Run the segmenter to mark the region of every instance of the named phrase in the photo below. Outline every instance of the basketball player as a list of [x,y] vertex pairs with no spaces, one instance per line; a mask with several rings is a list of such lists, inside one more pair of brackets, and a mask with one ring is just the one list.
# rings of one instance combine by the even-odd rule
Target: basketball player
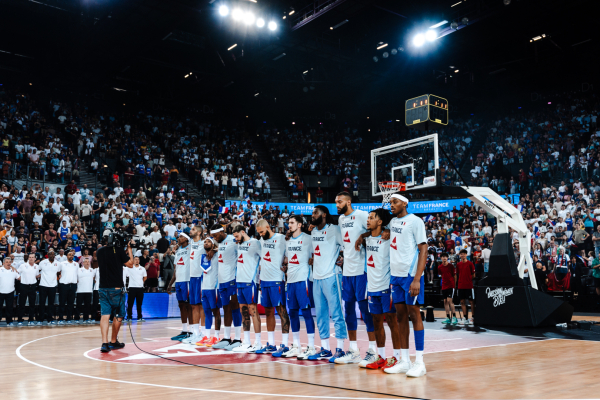
[[[368,297],[369,309],[372,315],[374,324],[377,344],[377,354],[374,360],[366,365],[366,369],[387,369],[397,364],[400,357],[401,347],[399,327],[390,287],[390,263],[389,254],[390,248],[389,239],[382,239],[383,227],[388,225],[392,217],[389,211],[382,208],[369,212],[367,227],[370,231],[371,235],[364,240],[364,246],[366,250],[368,282]],[[390,329],[393,343],[393,356],[386,359],[386,335],[383,323],[385,318]]]
[[[313,245],[313,259],[308,263],[313,265],[314,292],[313,292],[321,345],[321,352],[308,357],[308,360],[320,360],[327,359],[333,364],[336,358],[344,356],[343,345],[347,335],[347,330],[343,315],[341,301],[341,293],[336,262],[343,243],[339,226],[333,225],[333,219],[326,207],[318,204],[313,211],[311,224],[309,228]],[[335,327],[335,336],[337,340],[337,346],[335,354],[331,352],[329,343],[330,331],[330,314],[333,319]]]
[[[220,331],[221,327],[221,321],[220,308],[222,307],[218,290],[218,257],[215,256],[218,250],[218,245],[214,239],[209,237],[204,240],[203,247],[204,252],[201,256],[201,266],[203,274],[202,285],[202,302],[204,310],[206,310],[205,323],[205,334],[208,336],[204,338],[196,345],[204,345],[208,347],[212,347],[219,342]],[[212,321],[214,316],[215,322],[215,329],[216,333],[212,331]]]
[[202,232],[202,227],[193,226],[190,230],[190,235],[192,239],[190,246],[190,306],[192,313],[191,317],[192,321],[191,327],[192,335],[181,342],[188,344],[194,344],[201,341],[206,335],[204,331],[205,316],[202,306],[202,289],[201,289],[203,273],[201,266],[201,261],[203,250],[203,242],[201,238]]
[[[391,236],[390,247],[390,264],[393,301],[396,309],[399,325],[401,344],[401,360],[392,367],[384,369],[385,373],[405,373],[409,377],[419,377],[426,374],[426,370],[423,360],[424,338],[424,329],[420,313],[419,305],[424,304],[424,273],[428,252],[426,233],[423,220],[413,214],[408,214],[407,209],[409,201],[406,197],[396,193],[391,196],[390,202],[391,210],[394,217],[389,224]],[[410,330],[408,320],[409,315],[412,322],[416,351],[416,363],[411,364],[408,347]]]
[[[265,309],[268,338],[267,344],[255,353],[258,354],[279,353],[283,354],[289,350],[288,346],[289,328],[290,323],[285,304],[285,276],[282,266],[284,258],[286,246],[286,242],[284,236],[278,233],[274,233],[266,220],[262,219],[256,223],[256,230],[261,237],[260,241],[261,249],[260,273],[261,303]],[[275,315],[275,308],[280,317],[282,332],[282,343],[278,350],[274,343],[274,332],[276,324]]]
[[[458,282],[457,287],[458,297],[460,300],[464,318],[461,323],[465,325],[473,324],[474,318],[474,298],[473,279],[475,275],[475,267],[473,263],[467,260],[467,250],[463,249],[459,254],[461,260],[457,264],[457,270]],[[468,311],[466,303],[467,299],[471,306],[472,314],[472,318],[468,319]]]
[[442,279],[442,287],[441,289],[444,300],[444,305],[447,317],[448,318],[441,323],[456,325],[458,321],[455,314],[455,310],[453,302],[456,278],[456,272],[453,264],[448,262],[448,253],[442,253],[441,256],[442,263],[438,267],[438,273]]
[[[237,273],[237,292],[243,320],[242,322],[244,334],[244,339],[242,345],[233,349],[234,352],[243,353],[253,353],[262,348],[261,339],[261,322],[256,307],[258,295],[257,287],[260,258],[260,243],[256,239],[248,237],[244,225],[236,225],[233,230],[233,234],[238,244]],[[250,341],[250,329],[251,319],[254,326],[255,336],[255,341],[253,346]]]
[[177,340],[181,341],[191,336],[192,334],[187,326],[192,324],[192,313],[189,301],[190,262],[190,238],[186,233],[181,233],[178,237],[178,243],[175,254],[175,268],[172,279],[167,288],[167,293],[171,293],[173,283],[175,283],[176,296],[180,310],[182,325],[182,333],[171,338],[171,340]]
[[[218,271],[219,293],[224,312],[224,338],[218,343],[213,346],[213,349],[219,349],[232,350],[242,344],[241,340],[242,318],[237,296],[236,274],[237,254],[237,243],[232,235],[227,235],[223,227],[217,223],[211,227],[210,234],[217,243],[219,247],[218,254]],[[232,321],[234,326],[234,340],[231,340],[231,327]]]
[[[345,317],[349,338],[349,348],[345,355],[336,359],[335,364],[344,364],[361,363],[363,368],[376,358],[376,346],[373,320],[369,310],[367,299],[367,277],[365,251],[362,247],[357,252],[354,245],[359,236],[367,231],[367,219],[369,214],[365,211],[353,209],[351,204],[352,196],[346,192],[339,192],[335,200],[339,218],[338,222],[343,240],[343,259],[342,298],[345,303]],[[361,359],[360,353],[357,343],[357,327],[356,302],[358,302],[359,308],[366,326],[369,339],[369,347],[365,361]]]
[[[286,245],[286,255],[287,267],[283,267],[287,274],[287,306],[290,311],[289,315],[293,334],[293,345],[280,357],[287,358],[297,357],[300,361],[316,354],[314,343],[315,323],[311,311],[314,302],[313,297],[313,285],[309,260],[312,256],[312,242],[310,236],[303,232],[305,224],[302,216],[294,215],[289,218],[289,238]],[[309,344],[303,353],[300,341],[300,325],[299,312],[301,312],[305,322]]]

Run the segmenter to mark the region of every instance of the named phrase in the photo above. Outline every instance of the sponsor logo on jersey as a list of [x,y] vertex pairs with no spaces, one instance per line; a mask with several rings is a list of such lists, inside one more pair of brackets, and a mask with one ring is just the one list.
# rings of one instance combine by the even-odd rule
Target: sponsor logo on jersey
[[190,255],[190,260],[193,261],[194,259],[195,252],[193,250]]
[[263,260],[269,262],[271,262],[271,258],[270,253],[268,250],[267,253],[264,255]]
[[320,249],[318,245],[317,245],[314,251],[314,255],[317,256],[321,256],[320,251]]
[[373,255],[372,255],[368,258],[367,265],[369,267],[375,268],[375,264],[373,259]]
[[394,237],[393,241],[391,243],[390,247],[395,250],[397,250],[396,237]]
[[237,261],[239,263],[244,263],[243,256],[243,255],[241,252],[240,254]]
[[223,256],[220,252],[219,254],[218,261],[219,263],[223,263]]
[[299,264],[299,262],[298,258],[296,254],[294,254],[292,258],[289,260],[289,264]]
[[185,263],[182,257],[181,256],[179,260],[178,260],[176,265],[179,265],[184,266],[185,264]]
[[344,237],[343,241],[347,243],[348,243],[352,242],[350,241],[349,232],[346,232],[346,233]]

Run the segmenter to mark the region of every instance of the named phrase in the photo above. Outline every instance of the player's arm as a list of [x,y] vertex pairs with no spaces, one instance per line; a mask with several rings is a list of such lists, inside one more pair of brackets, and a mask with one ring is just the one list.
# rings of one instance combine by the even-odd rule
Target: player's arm
[[420,286],[420,280],[423,273],[425,269],[428,253],[427,254],[428,248],[427,243],[423,242],[418,245],[419,254],[417,264],[417,268],[414,279],[410,286],[410,295],[414,297],[418,295],[421,289]]

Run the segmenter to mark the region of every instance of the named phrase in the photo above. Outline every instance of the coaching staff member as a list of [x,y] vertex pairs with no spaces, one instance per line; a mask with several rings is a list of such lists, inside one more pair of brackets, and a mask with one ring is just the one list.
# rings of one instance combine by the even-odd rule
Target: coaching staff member
[[[127,244],[126,250],[121,246],[119,241],[115,241],[112,233],[105,238],[106,244],[97,251],[97,256],[100,276],[99,291],[99,300],[101,308],[101,319],[100,326],[102,337],[102,341],[101,352],[105,353],[115,349],[120,349],[124,347],[124,344],[118,342],[117,337],[122,321],[125,316],[125,293],[123,279],[123,266],[133,268],[133,258],[132,249],[133,241]],[[111,342],[108,341],[108,334],[109,318],[112,312],[114,316],[112,327]]]

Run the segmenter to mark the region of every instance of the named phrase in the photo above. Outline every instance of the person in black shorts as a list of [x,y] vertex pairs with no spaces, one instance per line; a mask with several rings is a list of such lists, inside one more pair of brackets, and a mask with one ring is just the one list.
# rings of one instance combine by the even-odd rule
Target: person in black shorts
[[[472,262],[467,260],[467,251],[463,249],[460,252],[461,261],[457,263],[457,270],[458,282],[457,287],[458,289],[457,294],[460,301],[464,317],[461,322],[465,325],[473,324],[474,320],[474,299],[475,299],[473,283],[473,279],[475,275],[475,267]],[[467,299],[470,303],[472,316],[469,320],[468,316],[468,311],[466,303]]]
[[455,294],[456,271],[453,264],[448,262],[448,254],[444,252],[441,256],[442,263],[438,267],[438,273],[442,279],[441,285],[442,289],[442,295],[444,299],[444,305],[447,317],[448,318],[441,323],[455,325],[459,322],[456,317],[453,299]]

